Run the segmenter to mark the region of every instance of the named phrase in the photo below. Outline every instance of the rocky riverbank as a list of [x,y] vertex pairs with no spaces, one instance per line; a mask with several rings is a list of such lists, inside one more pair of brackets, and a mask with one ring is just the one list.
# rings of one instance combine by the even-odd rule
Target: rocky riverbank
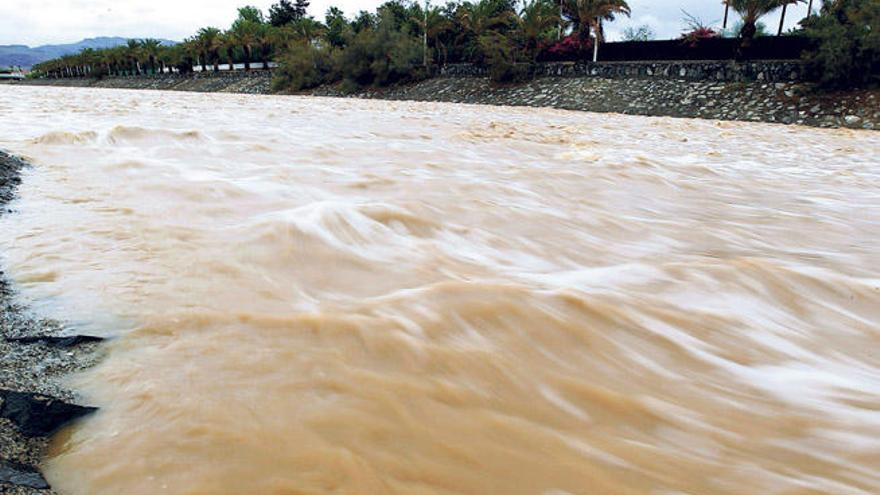
[[[540,77],[522,85],[497,86],[482,78],[439,77],[409,86],[363,92],[350,96],[396,100],[435,101],[481,104],[544,107],[595,112],[606,112],[641,115],[763,122],[837,128],[880,129],[880,90],[866,90],[842,93],[818,93],[805,83],[724,82],[695,81],[668,79],[616,79],[585,77]],[[322,88],[313,94],[328,96],[343,96],[333,88]]]
[[[343,95],[336,86],[319,88],[305,94],[397,100],[434,101],[515,106],[550,107],[582,111],[793,124],[822,127],[843,127],[863,129],[880,129],[880,89],[832,93],[817,92],[808,84],[791,77],[793,69],[785,65],[774,66],[761,72],[754,68],[729,75],[728,80],[717,80],[720,69],[697,64],[679,78],[685,64],[666,73],[652,72],[657,68],[616,64],[614,74],[600,73],[596,76],[571,70],[560,75],[551,70],[526,83],[506,86],[492,85],[486,77],[458,68],[448,74],[410,85]],[[104,78],[100,80],[78,79],[46,80],[30,80],[19,84],[186,91],[267,94],[271,93],[271,73],[262,71],[233,73]],[[791,80],[783,82],[786,72]]]
[[[20,495],[53,493],[39,472],[39,466],[47,448],[48,436],[65,423],[89,412],[93,409],[74,404],[76,397],[60,383],[65,376],[93,365],[99,358],[97,339],[74,335],[61,323],[40,318],[32,314],[16,300],[14,289],[5,273],[0,269],[0,493]],[[16,214],[9,208],[26,162],[0,151],[0,214]]]
[[187,75],[172,74],[112,77],[107,77],[99,79],[83,78],[73,79],[35,79],[16,82],[9,84],[19,84],[49,86],[110,88],[123,89],[141,89],[175,91],[240,93],[247,94],[270,94],[271,72],[267,71],[243,72],[198,73]]

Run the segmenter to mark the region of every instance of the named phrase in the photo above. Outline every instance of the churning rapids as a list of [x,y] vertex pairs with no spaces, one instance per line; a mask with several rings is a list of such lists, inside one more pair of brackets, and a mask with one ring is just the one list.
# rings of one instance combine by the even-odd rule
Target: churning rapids
[[4,262],[30,304],[87,332],[113,336],[105,362],[73,382],[102,411],[56,438],[45,472],[60,493],[89,495],[220,494],[707,494],[878,494],[880,485],[880,133],[476,106],[285,97],[0,87],[0,146],[31,160],[14,213],[2,219],[0,241]]

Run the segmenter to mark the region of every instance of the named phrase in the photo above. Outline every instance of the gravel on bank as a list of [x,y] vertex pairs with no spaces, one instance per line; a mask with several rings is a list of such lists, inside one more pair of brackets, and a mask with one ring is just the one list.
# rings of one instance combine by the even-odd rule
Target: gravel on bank
[[[38,317],[17,301],[15,292],[7,275],[0,266],[0,411],[10,410],[7,393],[22,392],[60,399],[54,403],[67,406],[67,402],[76,402],[75,394],[63,386],[62,381],[67,375],[94,365],[100,357],[100,342],[86,339],[72,340],[34,339],[30,337],[64,336],[72,334],[62,323]],[[48,438],[40,435],[29,436],[24,434],[21,423],[0,416],[0,494],[28,495],[33,494],[52,494],[52,490],[37,487],[46,486],[38,473],[40,463],[46,452]],[[16,214],[12,204],[22,171],[28,165],[20,159],[0,151],[0,214]]]

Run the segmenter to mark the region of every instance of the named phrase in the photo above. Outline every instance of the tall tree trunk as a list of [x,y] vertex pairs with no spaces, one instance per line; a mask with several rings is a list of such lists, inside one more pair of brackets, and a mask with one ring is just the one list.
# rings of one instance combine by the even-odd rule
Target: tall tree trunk
[[579,37],[582,42],[586,42],[590,40],[591,29],[588,23],[587,25],[582,26],[579,32]]
[[783,31],[784,24],[787,7],[787,4],[784,4],[782,8],[782,9],[779,26],[777,36],[781,36]]
[[755,20],[745,20],[740,32],[741,42],[737,52],[737,58],[742,59],[747,58],[749,48],[751,47],[752,41],[757,31]]
[[743,47],[749,47],[757,31],[756,25],[755,21],[748,21],[743,24],[740,34],[742,38],[742,43]]
[[557,37],[557,41],[560,41],[562,39],[563,31],[563,25],[564,13],[563,0],[559,0],[559,17]]
[[602,25],[602,20],[598,19],[595,31],[593,51],[593,63],[598,62],[598,52],[600,41],[602,37],[603,32]]
[[425,5],[424,13],[423,36],[423,64],[426,68],[428,65],[428,27],[427,23],[428,15],[428,4],[426,0]]

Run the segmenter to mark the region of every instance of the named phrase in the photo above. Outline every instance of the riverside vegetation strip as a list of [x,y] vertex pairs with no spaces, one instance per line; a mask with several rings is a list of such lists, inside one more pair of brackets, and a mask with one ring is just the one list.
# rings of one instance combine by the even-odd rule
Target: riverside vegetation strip
[[[5,273],[0,268],[0,493],[14,495],[47,494],[49,488],[38,469],[47,447],[48,435],[66,422],[92,410],[72,404],[75,398],[72,392],[62,385],[60,378],[93,365],[99,357],[97,339],[72,335],[59,322],[37,317],[16,300],[15,293]],[[0,150],[0,214],[15,214],[9,204],[14,198],[22,171],[27,163]]]

